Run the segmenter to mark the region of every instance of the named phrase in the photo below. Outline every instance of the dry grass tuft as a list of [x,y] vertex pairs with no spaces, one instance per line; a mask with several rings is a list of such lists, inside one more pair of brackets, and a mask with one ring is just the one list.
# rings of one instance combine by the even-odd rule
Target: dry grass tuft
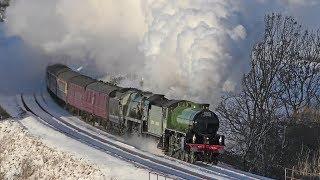
[[11,117],[0,105],[0,120],[10,118]]
[[0,153],[0,180],[5,179],[5,173],[1,171],[2,169],[1,170],[1,165],[4,159]]
[[293,167],[293,169],[299,171],[299,174],[306,177],[320,177],[320,150],[317,151],[312,153],[309,151],[308,150],[306,154],[300,156],[300,160],[298,164],[297,165]]
[[23,160],[21,164],[21,172],[19,176],[19,179],[25,179],[29,178],[35,173],[36,169],[32,164],[32,161],[29,159],[23,159]]

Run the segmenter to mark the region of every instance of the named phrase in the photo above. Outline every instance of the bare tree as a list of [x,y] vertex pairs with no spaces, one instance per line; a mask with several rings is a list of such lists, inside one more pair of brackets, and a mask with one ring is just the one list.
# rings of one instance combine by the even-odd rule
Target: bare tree
[[283,158],[287,148],[286,129],[289,121],[292,121],[297,114],[307,108],[311,108],[319,105],[319,90],[320,92],[319,80],[320,76],[319,69],[320,42],[318,33],[313,33],[305,30],[291,17],[283,17],[279,14],[273,14],[265,16],[265,29],[264,38],[253,47],[250,65],[250,70],[243,78],[241,91],[236,94],[230,94],[224,97],[221,103],[217,109],[223,120],[225,129],[228,131],[231,142],[234,146],[233,151],[237,152],[242,158],[246,169],[258,172],[265,175],[271,171],[277,165],[284,166],[286,160]]
[[[284,38],[281,42],[288,44],[289,51],[286,54],[290,55],[287,58],[283,59],[283,63],[285,66],[278,74],[278,78],[280,82],[280,85],[284,92],[281,98],[283,104],[285,108],[287,117],[295,121],[295,116],[299,111],[317,104],[317,97],[319,92],[320,80],[319,72],[320,68],[319,63],[320,56],[319,58],[320,45],[319,34],[318,32],[315,34],[308,31],[301,31],[301,26],[297,26],[294,28],[290,25],[289,28],[286,28],[284,34]],[[297,24],[293,18],[286,18],[286,23],[291,24]],[[293,28],[294,30],[293,33],[290,33]]]
[[5,19],[5,11],[6,9],[9,5],[10,0],[0,0],[0,20],[2,23]]

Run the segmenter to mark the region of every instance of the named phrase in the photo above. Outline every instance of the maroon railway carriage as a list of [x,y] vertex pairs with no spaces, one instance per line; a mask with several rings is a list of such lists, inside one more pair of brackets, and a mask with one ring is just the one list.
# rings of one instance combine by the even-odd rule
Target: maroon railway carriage
[[57,91],[56,96],[60,99],[64,101],[62,102],[66,102],[67,98],[68,84],[69,80],[73,78],[82,75],[78,73],[71,70],[67,70],[59,74],[57,78]]
[[67,105],[68,104],[77,108],[81,110],[86,110],[86,107],[91,106],[89,105],[93,103],[93,96],[90,96],[88,92],[86,92],[86,86],[92,83],[97,81],[89,77],[82,75],[69,79],[68,83],[67,101]]
[[66,71],[67,71],[71,70],[66,66],[61,64],[54,64],[56,65],[49,66],[47,67],[46,76],[47,76],[46,81],[48,89],[53,93],[56,94],[57,90],[57,79],[58,75]]
[[109,111],[108,113],[109,105],[109,97],[110,93],[120,88],[118,88],[118,87],[101,81],[97,81],[88,85],[86,88],[86,93],[88,96],[88,98],[93,100],[91,104],[87,104],[87,106],[85,106],[85,111],[89,112],[97,116],[105,119],[109,119]]

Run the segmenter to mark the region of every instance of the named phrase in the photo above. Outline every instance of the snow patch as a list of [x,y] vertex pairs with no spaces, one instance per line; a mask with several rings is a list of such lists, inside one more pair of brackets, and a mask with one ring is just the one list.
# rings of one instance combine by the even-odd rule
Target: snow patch
[[16,99],[16,96],[10,96],[2,94],[0,94],[0,103],[2,108],[9,114],[14,118],[19,117],[23,114],[23,111],[19,106]]
[[93,165],[64,152],[48,147],[38,138],[33,137],[16,122],[12,120],[7,120],[0,123],[0,174],[0,178],[11,179],[21,178],[23,179],[27,178],[34,179],[73,179],[103,179],[107,177],[97,166]]
[[[23,114],[22,104],[17,100],[17,96],[10,96],[0,95],[0,105],[12,116],[17,118],[0,122],[0,179],[16,179],[23,176],[31,175],[30,179],[119,179],[149,179],[149,175],[148,171],[137,167],[132,164],[95,149],[76,140],[70,138],[40,123],[35,117],[29,116],[21,118],[27,114]],[[151,178],[154,179],[155,175],[151,175]]]

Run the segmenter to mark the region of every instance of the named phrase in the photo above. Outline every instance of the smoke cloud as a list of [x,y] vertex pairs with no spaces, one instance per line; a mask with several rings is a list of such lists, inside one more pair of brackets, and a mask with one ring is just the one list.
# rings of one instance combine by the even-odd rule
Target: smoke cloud
[[[123,0],[102,1],[98,0],[30,0],[26,1],[14,0],[7,10],[8,23],[2,25],[6,36],[15,38],[27,47],[46,56],[47,57],[38,57],[37,53],[32,53],[35,57],[19,57],[12,59],[11,55],[5,56],[10,58],[4,62],[3,66],[13,63],[18,65],[10,70],[14,76],[21,76],[13,73],[25,69],[25,76],[30,76],[27,74],[38,74],[34,81],[39,81],[39,77],[44,77],[44,72],[46,65],[59,62],[66,64],[76,69],[82,66],[82,71],[87,74],[99,78],[105,76],[106,72],[110,74],[127,73],[134,73],[143,66],[144,59],[144,55],[138,50],[138,46],[146,29],[145,26],[143,13],[140,6],[140,1],[136,0],[129,1]],[[6,84],[14,83],[18,87],[21,81],[11,81]],[[21,64],[35,64],[36,69]],[[13,52],[16,47],[11,47]],[[7,39],[3,41],[10,41],[8,37]],[[32,87],[42,87],[40,85]]]
[[241,80],[241,76],[247,68],[251,47],[263,30],[263,19],[265,14],[273,12],[281,12],[288,15],[296,15],[303,18],[307,11],[301,13],[298,8],[310,9],[313,5],[318,5],[317,11],[320,9],[318,1],[261,1],[244,0],[240,1],[228,0],[221,1],[217,0],[196,0],[171,1],[165,0],[161,1],[155,0],[149,2],[146,12],[146,18],[148,25],[147,33],[144,35],[143,44],[141,47],[147,59],[144,69],[144,76],[146,79],[147,87],[160,92],[166,92],[166,94],[174,98],[192,99],[198,102],[210,103],[215,106],[221,94],[226,91],[235,91]]
[[[97,78],[104,78],[111,75],[129,77],[135,77],[133,81],[126,79],[122,84],[132,86],[143,80],[143,88],[158,93],[162,93],[171,98],[183,98],[215,105],[223,92],[237,90],[242,75],[247,69],[251,47],[263,31],[263,18],[266,13],[279,12],[297,17],[299,21],[314,29],[320,24],[314,20],[320,7],[320,2],[313,0],[302,1],[296,0],[243,0],[239,1],[229,0],[118,0],[15,0],[8,9],[7,17],[9,22],[0,25],[1,81],[7,84],[5,89],[2,85],[0,91],[10,90],[21,86],[21,83],[33,82],[31,87],[38,87],[39,78],[43,77],[45,66],[50,63],[61,62],[76,68],[82,67],[82,71]],[[10,81],[4,75],[13,77]],[[20,91],[27,88],[16,88]]]
[[[150,8],[147,12],[147,17],[149,28],[144,38],[142,49],[147,58],[145,69],[144,67],[147,86],[153,89],[157,89],[161,92],[167,91],[167,95],[177,98],[193,99],[197,101],[204,101],[217,99],[222,89],[229,90],[233,90],[235,84],[232,80],[232,66],[238,66],[242,59],[237,59],[233,56],[243,53],[236,48],[247,38],[247,31],[243,25],[238,22],[233,22],[231,15],[235,13],[238,9],[232,1],[191,1],[155,1],[150,3]],[[242,52],[247,53],[248,51]]]

